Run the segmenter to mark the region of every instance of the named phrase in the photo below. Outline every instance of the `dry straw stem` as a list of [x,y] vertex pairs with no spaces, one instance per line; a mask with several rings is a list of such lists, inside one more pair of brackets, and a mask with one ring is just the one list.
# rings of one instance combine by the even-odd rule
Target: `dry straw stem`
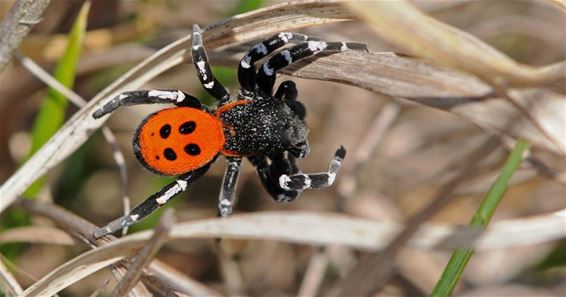
[[[523,107],[520,111],[506,99],[496,96],[491,86],[469,74],[435,66],[424,61],[400,56],[387,52],[356,52],[352,51],[328,56],[306,59],[281,70],[280,73],[302,78],[337,82],[362,88],[377,93],[409,100],[416,103],[451,112],[475,123],[487,131],[500,133],[515,138],[523,137],[535,146],[556,153],[563,159],[566,154],[566,118],[566,100],[564,96],[551,90],[542,88],[511,89],[514,95],[515,102]],[[233,66],[239,61],[235,56],[214,57],[224,65]],[[529,117],[518,117],[525,109],[529,111]],[[509,118],[517,118],[513,126],[507,124]]]
[[50,2],[50,0],[17,0],[13,5],[5,17],[0,25],[0,73],[2,73],[9,64],[12,58],[13,51],[18,48],[22,40],[30,31],[33,26],[41,20],[41,15]]
[[369,23],[380,35],[384,39],[416,56],[425,58],[431,61],[457,69],[474,74],[489,82],[494,82],[498,79],[502,79],[512,86],[538,86],[566,79],[566,61],[544,67],[537,68],[518,63],[472,35],[457,29],[434,19],[425,14],[406,1],[401,0],[397,1],[347,1],[347,6],[354,12]]
[[110,282],[111,279],[109,278],[90,295],[88,296],[91,297],[97,297],[102,294],[107,287]]
[[328,257],[325,251],[319,251],[312,255],[311,257],[299,290],[297,296],[318,296],[318,291],[324,279],[325,273],[328,267]]
[[[47,217],[66,230],[70,234],[78,238],[78,242],[83,243],[92,248],[108,243],[116,239],[114,236],[106,236],[98,240],[93,238],[93,233],[98,227],[73,213],[56,205],[47,203],[40,203],[30,200],[18,200],[18,205],[31,213]],[[204,285],[189,278],[162,262],[154,259],[148,270],[154,277],[148,275],[144,273],[142,277],[143,282],[149,286],[155,291],[166,296],[171,289],[169,285],[175,290],[181,292],[186,292],[187,294],[199,296],[220,296],[220,294]],[[118,263],[111,268],[118,280],[125,272],[124,263]],[[142,285],[138,283],[140,293],[135,296],[145,296],[142,291],[148,292]],[[57,283],[48,283],[52,290],[60,284]],[[70,273],[69,278],[73,278],[76,276]],[[70,281],[75,282],[81,278]]]
[[134,287],[139,280],[145,268],[149,265],[153,258],[165,241],[170,231],[176,220],[172,209],[167,209],[161,218],[158,224],[154,229],[153,234],[146,244],[136,256],[134,257],[132,262],[129,266],[126,274],[118,284],[112,293],[110,297],[122,297],[127,295]]
[[[231,238],[265,240],[275,240],[319,246],[332,244],[348,246],[364,250],[381,250],[398,234],[402,227],[392,222],[378,222],[331,214],[303,212],[266,212],[246,215],[240,215],[227,219],[212,219],[179,223],[172,228],[167,241],[172,240],[195,238]],[[536,217],[498,222],[494,224],[483,233],[460,227],[428,224],[423,226],[407,244],[422,249],[450,249],[472,245],[477,249],[503,248],[512,246],[529,245],[566,237],[566,231],[561,227],[566,216],[566,210]],[[84,253],[60,266],[25,290],[23,296],[36,296],[51,295],[89,275],[128,256],[133,254],[145,245],[152,234],[151,230],[127,236],[113,241],[106,245]],[[52,215],[57,206],[30,201],[23,201],[22,205],[29,211],[41,212]],[[310,226],[307,230],[303,226]]]
[[15,278],[9,271],[2,261],[0,259],[0,285],[4,290],[5,294],[8,296],[18,296],[22,294],[23,293],[23,289],[16,280]]
[[70,235],[64,231],[56,228],[39,226],[31,226],[27,227],[21,227],[9,229],[0,233],[0,243],[5,244],[16,242],[37,243],[65,245],[73,245],[76,243]]

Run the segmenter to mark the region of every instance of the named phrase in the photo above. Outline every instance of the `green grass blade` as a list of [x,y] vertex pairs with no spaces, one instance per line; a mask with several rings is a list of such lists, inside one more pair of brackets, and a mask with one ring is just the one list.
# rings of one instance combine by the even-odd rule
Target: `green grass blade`
[[251,11],[257,9],[261,8],[264,4],[264,0],[240,0],[234,10],[234,14],[239,14]]
[[[487,226],[502,198],[507,188],[509,182],[512,176],[519,166],[522,160],[523,153],[528,149],[529,145],[526,141],[519,139],[507,159],[499,176],[489,190],[470,222],[469,226],[473,228],[479,228],[483,229]],[[436,297],[443,297],[451,295],[474,251],[472,248],[458,249],[453,253],[438,282],[430,295]]]
[[[32,131],[32,147],[29,156],[33,155],[38,150],[43,146],[54,133],[60,128],[64,121],[68,102],[67,98],[52,88],[49,88],[38,114],[35,119]],[[72,27],[69,37],[69,42],[64,54],[56,67],[53,75],[60,83],[69,88],[72,88],[75,80],[75,73],[86,29],[88,12],[91,3],[87,1],[81,9]],[[25,197],[34,197],[43,186],[44,180],[40,179],[32,184],[24,194]]]

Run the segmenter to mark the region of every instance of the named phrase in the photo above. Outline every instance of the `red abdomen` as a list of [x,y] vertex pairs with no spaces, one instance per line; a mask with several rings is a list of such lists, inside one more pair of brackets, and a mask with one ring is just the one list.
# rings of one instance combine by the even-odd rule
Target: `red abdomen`
[[198,109],[187,107],[178,107],[161,110],[148,116],[140,125],[133,140],[134,150],[137,158],[145,167],[155,172],[166,175],[179,175],[199,168],[214,159],[223,147],[225,141],[221,122],[212,115]]

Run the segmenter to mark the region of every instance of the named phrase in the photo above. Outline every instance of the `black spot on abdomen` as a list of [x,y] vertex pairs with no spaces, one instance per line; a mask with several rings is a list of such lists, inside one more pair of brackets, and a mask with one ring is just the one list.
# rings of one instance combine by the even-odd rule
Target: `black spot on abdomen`
[[160,129],[160,136],[164,139],[168,138],[171,132],[171,126],[168,124],[164,124]]
[[196,130],[196,123],[193,121],[188,121],[179,126],[179,133],[184,134],[189,134]]
[[177,159],[177,156],[175,152],[172,148],[166,148],[164,151],[164,155],[167,160],[173,161]]
[[189,155],[194,156],[198,155],[201,153],[201,149],[200,148],[197,144],[192,143],[190,144],[189,144],[184,147],[184,151]]

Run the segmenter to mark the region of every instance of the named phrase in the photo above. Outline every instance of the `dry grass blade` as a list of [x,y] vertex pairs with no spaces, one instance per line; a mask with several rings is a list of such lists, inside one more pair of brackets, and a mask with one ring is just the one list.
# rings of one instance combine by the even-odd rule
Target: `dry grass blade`
[[[495,131],[514,138],[525,138],[536,147],[551,151],[563,156],[566,155],[566,122],[566,102],[563,95],[544,89],[511,89],[514,95],[516,104],[510,104],[506,98],[497,97],[494,93],[492,87],[473,76],[465,73],[438,67],[416,59],[399,56],[392,53],[360,52],[351,51],[313,59],[307,59],[282,69],[281,73],[301,78],[338,82],[366,89],[373,92],[410,100],[416,103],[448,111],[461,116],[477,124],[487,131]],[[214,57],[223,64],[230,66],[234,65],[239,61],[234,57],[222,57],[218,55]],[[515,118],[514,125],[507,125],[508,118]],[[524,115],[523,110],[529,111],[528,117],[516,117]],[[517,110],[516,105],[522,106],[522,110]],[[358,75],[361,71],[365,75]]]
[[193,296],[223,296],[219,292],[215,291],[199,282],[189,278],[185,275],[165,264],[159,261],[154,260],[148,269],[151,274],[157,275],[166,280],[173,290],[177,291],[177,294],[182,294],[179,292],[185,292]]
[[[283,241],[316,245],[325,245],[329,244],[344,245],[366,250],[378,250],[383,248],[402,230],[399,225],[389,222],[380,222],[351,218],[339,215],[301,212],[269,212],[237,216],[227,219],[213,219],[191,222],[179,223],[172,228],[168,240],[187,238],[239,238]],[[451,248],[469,246],[472,241],[476,249],[487,249],[497,246],[498,248],[534,244],[566,237],[566,230],[562,227],[566,214],[566,210],[559,212],[527,219],[495,223],[485,233],[469,232],[462,228],[446,226],[424,225],[409,243],[411,246],[428,249]],[[87,252],[65,263],[45,276],[25,291],[23,296],[51,295],[79,280],[119,260],[136,252],[145,245],[153,232],[146,231],[121,238],[101,247]],[[295,232],[299,229],[303,232]]]
[[[19,205],[27,211],[31,213],[47,217],[65,229],[71,234],[78,237],[80,242],[92,248],[110,242],[113,236],[107,236],[96,241],[92,235],[98,227],[82,218],[65,209],[53,204],[41,203],[31,200],[19,200]],[[198,296],[220,296],[220,294],[208,287],[189,278],[161,261],[154,260],[148,269],[154,276],[150,278],[147,274],[142,276],[144,282],[154,290],[164,296],[170,288],[166,284],[171,284],[175,290]],[[118,278],[125,274],[126,269],[122,263],[113,266],[112,271],[116,274]],[[147,290],[143,285],[138,283],[137,289],[139,293]]]
[[150,263],[157,252],[165,241],[166,238],[176,220],[173,214],[173,209],[167,209],[165,213],[164,213],[155,229],[152,236],[142,250],[134,257],[133,261],[128,268],[128,272],[126,274],[118,284],[112,293],[111,297],[119,297],[126,296],[130,290],[134,287],[139,280],[144,270]]
[[73,245],[76,243],[69,234],[62,230],[56,228],[37,226],[33,226],[29,227],[25,227],[13,228],[1,233],[0,234],[0,242],[3,244],[16,242],[37,243],[64,245]]
[[324,251],[319,251],[314,254],[309,261],[309,263],[302,282],[297,295],[300,296],[316,296],[324,277],[328,264],[328,257]]
[[346,4],[354,12],[371,24],[381,37],[407,51],[413,55],[426,58],[437,63],[474,74],[490,82],[494,82],[498,79],[502,79],[513,86],[533,86],[547,84],[566,79],[566,62],[559,63],[544,67],[536,68],[518,63],[472,35],[431,18],[406,1],[351,1]]
[[[94,120],[91,115],[98,105],[120,92],[126,90],[136,89],[154,77],[176,65],[180,64],[187,53],[186,49],[190,47],[190,37],[185,37],[164,48],[138,65],[94,97],[89,104],[74,114],[50,140],[12,176],[0,187],[0,194],[2,198],[0,205],[0,213],[15,201],[16,197],[38,178],[73,152],[88,139],[89,135],[103,124],[106,119]],[[232,43],[249,41],[265,35],[285,30],[291,30],[311,25],[348,20],[352,15],[341,7],[336,1],[323,2],[319,1],[301,1],[276,5],[230,18],[210,26],[203,34],[208,50]]]
[[78,281],[88,275],[105,267],[110,265],[123,258],[119,256],[112,256],[113,252],[106,250],[105,256],[105,260],[101,261],[94,261],[88,258],[88,257],[93,255],[89,252],[82,254],[80,258],[82,264],[72,266],[76,262],[68,262],[58,268],[45,277],[49,277],[56,271],[65,270],[65,277],[59,278],[52,282],[47,283],[40,280],[30,287],[25,290],[20,296],[51,296],[63,289]]
[[0,261],[0,282],[1,286],[4,290],[5,294],[8,296],[18,296],[22,294],[23,293],[23,289],[22,288],[11,273],[9,272],[7,268],[1,260]]
[[[566,118],[566,102],[563,95],[544,89],[533,89],[513,90],[517,103],[529,111],[529,117],[520,118],[515,115],[522,115],[521,111],[517,109],[504,98],[500,98],[492,94],[492,88],[471,75],[437,67],[422,61],[398,56],[392,53],[376,53],[346,52],[340,54],[319,58],[312,64],[308,60],[283,69],[282,73],[302,78],[339,82],[363,88],[374,92],[407,99],[424,105],[449,111],[474,122],[488,131],[495,131],[516,138],[525,138],[535,146],[566,156]],[[511,126],[507,124],[509,118],[518,118]],[[356,74],[364,72],[363,77]]]
[[106,288],[110,282],[111,279],[107,279],[102,285],[103,286],[99,286],[89,297],[97,297],[101,295]]

